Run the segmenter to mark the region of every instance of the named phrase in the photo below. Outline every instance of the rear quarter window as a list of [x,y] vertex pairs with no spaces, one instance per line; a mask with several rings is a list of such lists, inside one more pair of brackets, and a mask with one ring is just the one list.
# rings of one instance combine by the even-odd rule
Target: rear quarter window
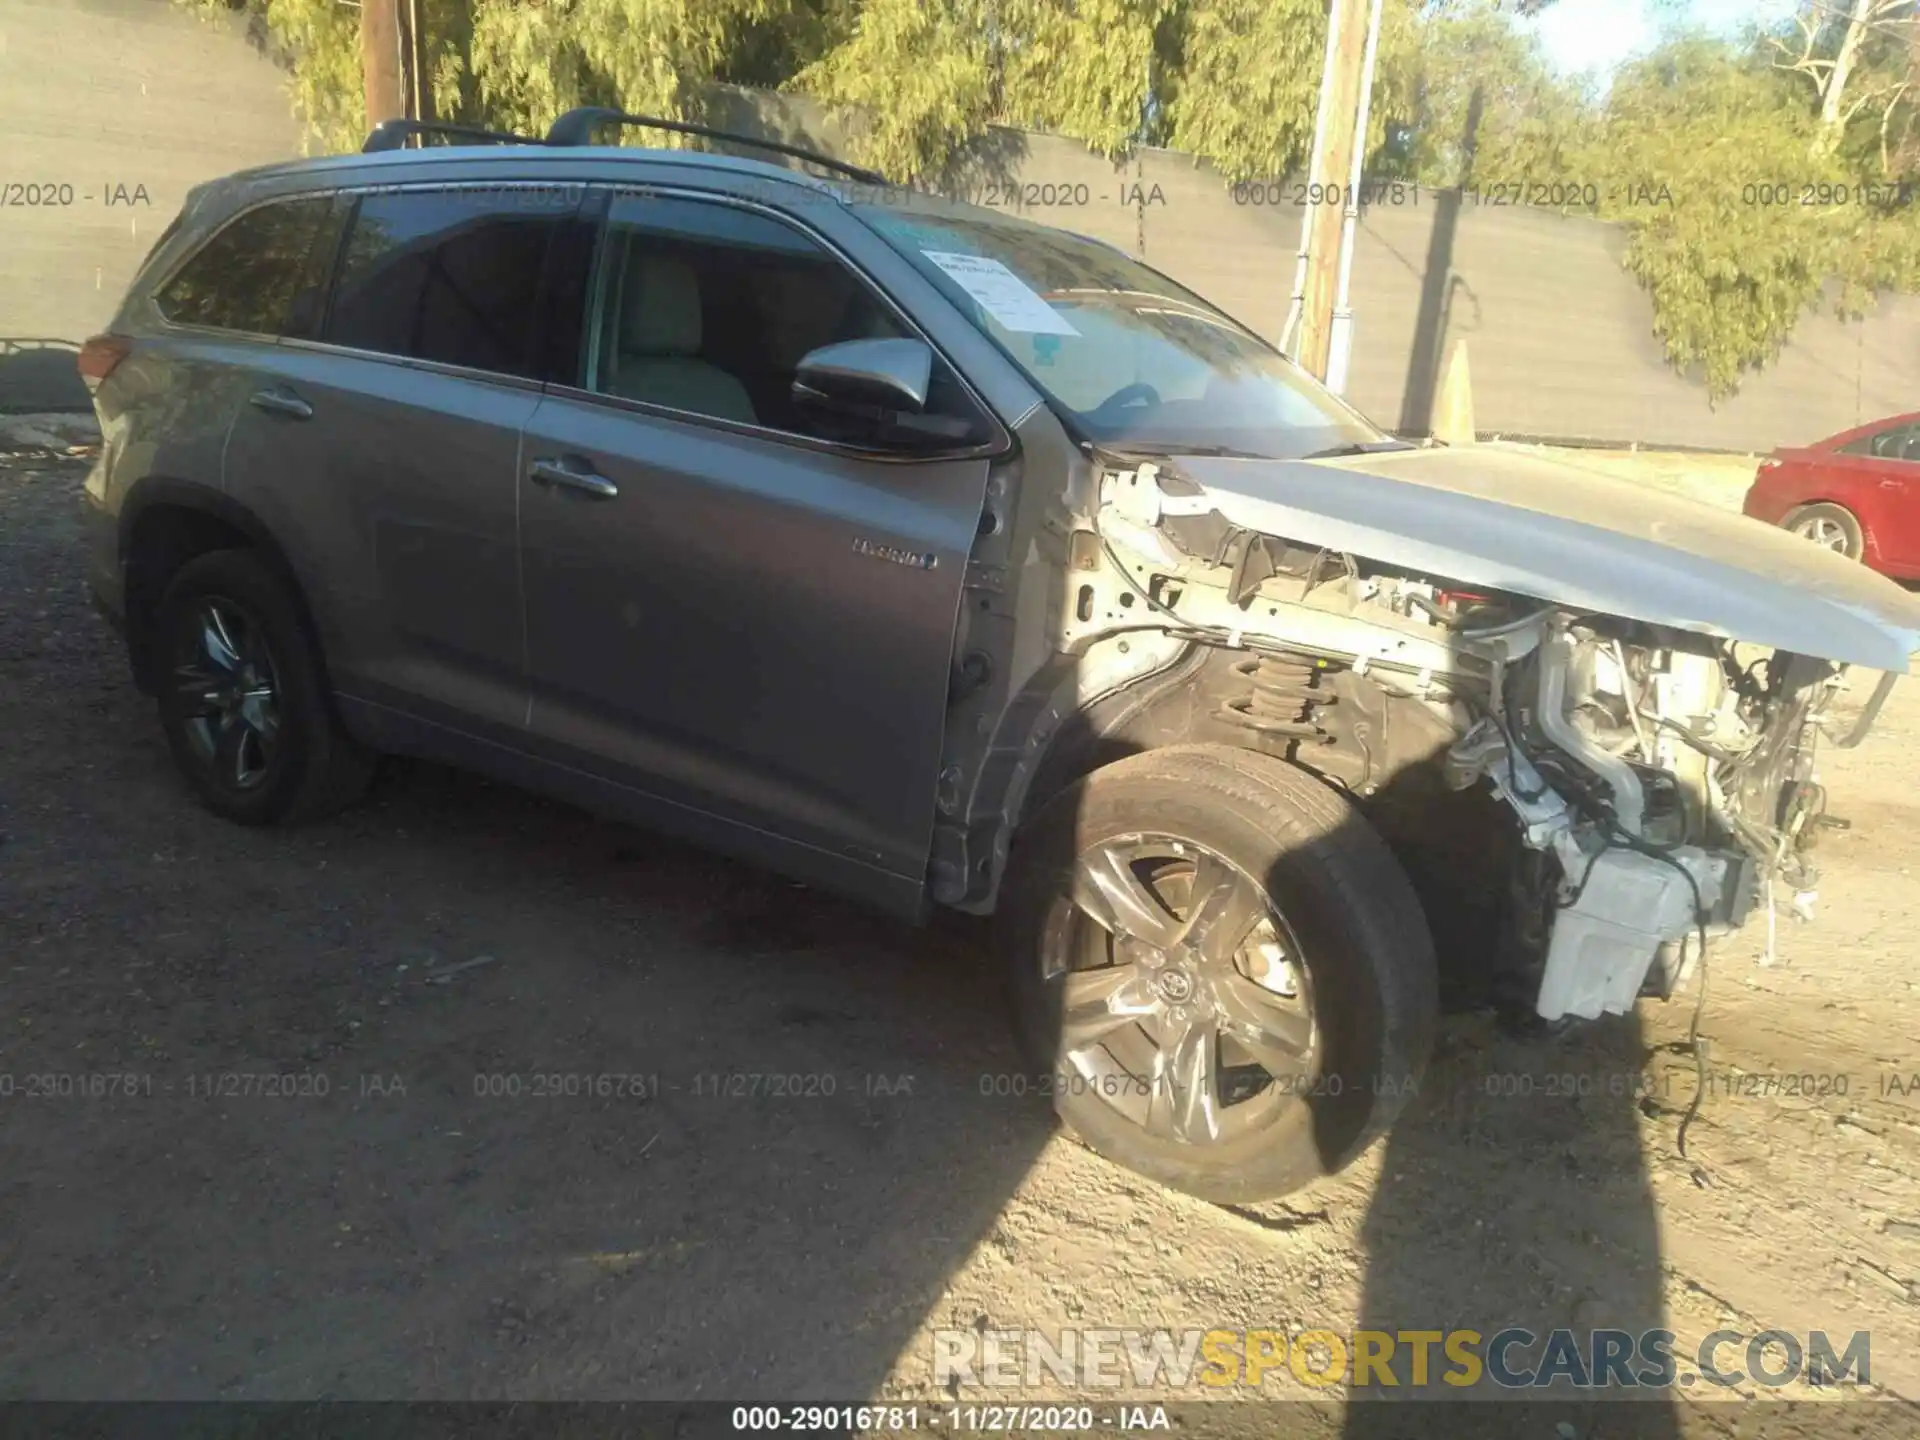
[[300,333],[312,320],[322,291],[332,197],[320,196],[272,202],[247,211],[220,229],[155,293],[155,304],[170,323],[269,335]]

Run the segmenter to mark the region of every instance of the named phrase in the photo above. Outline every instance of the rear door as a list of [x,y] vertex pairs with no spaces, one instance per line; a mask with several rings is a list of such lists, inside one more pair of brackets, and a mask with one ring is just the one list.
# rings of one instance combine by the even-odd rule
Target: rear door
[[321,624],[335,687],[363,707],[361,718],[377,732],[397,713],[476,732],[522,733],[528,700],[517,544],[520,433],[539,403],[544,346],[551,341],[570,353],[577,336],[556,337],[540,316],[577,313],[578,305],[544,309],[549,257],[567,243],[581,192],[550,184],[385,188],[341,196],[345,214],[329,306],[305,334],[281,342],[241,408],[228,449],[229,486],[290,548]]
[[244,207],[157,277],[148,301],[137,284],[115,325],[139,336],[132,356],[97,397],[117,478],[142,482],[131,504],[180,487],[216,491],[224,487],[227,442],[248,396],[273,382],[280,338],[312,324],[324,295],[341,213],[334,195],[288,195]]
[[791,402],[794,368],[806,350],[843,339],[911,335],[913,329],[819,234],[768,208],[709,195],[613,192],[596,265],[579,383],[551,388],[528,425],[520,495],[534,742],[617,783],[645,817],[711,844],[906,912],[918,908],[929,848],[957,607],[984,500],[988,452],[1001,435],[942,361],[928,407],[978,425],[964,453],[885,455],[821,437]]

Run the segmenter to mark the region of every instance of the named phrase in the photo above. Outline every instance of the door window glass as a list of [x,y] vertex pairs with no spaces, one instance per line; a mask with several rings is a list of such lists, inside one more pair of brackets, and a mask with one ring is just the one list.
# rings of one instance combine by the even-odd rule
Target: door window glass
[[1873,437],[1872,453],[1879,458],[1902,460],[1920,460],[1920,426],[1902,425],[1879,433]]
[[551,338],[536,334],[548,250],[556,235],[572,224],[578,196],[560,187],[519,189],[421,190],[367,196],[361,200],[345,250],[323,339],[343,346],[519,376],[536,376]]
[[243,213],[219,231],[158,292],[154,299],[163,316],[172,323],[271,335],[303,333],[315,316],[329,254],[331,197],[319,196],[269,203]]
[[[616,197],[610,213],[593,322],[588,386],[602,393],[741,423],[826,438],[853,440],[854,422],[794,402],[794,381],[802,357],[822,346],[850,340],[908,338],[913,334],[859,277],[802,231],[770,216],[729,205],[670,198]],[[936,356],[924,415],[953,418],[959,429],[950,439],[963,439],[985,424],[951,371]]]

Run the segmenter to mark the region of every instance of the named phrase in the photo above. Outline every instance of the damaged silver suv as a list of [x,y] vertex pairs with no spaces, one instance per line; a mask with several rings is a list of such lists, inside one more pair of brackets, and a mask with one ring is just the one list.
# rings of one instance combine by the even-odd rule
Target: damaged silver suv
[[1805,850],[1824,813],[1813,748],[1847,666],[1886,673],[1841,743],[1855,742],[1920,640],[1920,602],[1859,566],[1759,523],[1497,448],[1412,446],[1385,435],[1238,322],[1116,248],[1006,215],[893,191],[842,165],[831,179],[725,155],[582,144],[593,127],[641,117],[570,115],[545,140],[400,149],[378,131],[366,152],[251,171],[195,190],[105,333],[82,351],[106,443],[86,486],[93,580],[188,781],[215,812],[254,825],[312,817],[357,795],[381,751],[433,756],[682,836],[917,920],[937,906],[994,916],[1021,1039],[1064,1121],[1095,1150],[1171,1186],[1226,1202],[1282,1193],[1347,1163],[1390,1123],[1426,1058],[1444,974],[1493,986],[1543,1017],[1598,1016],[1672,990],[1713,937],[1813,887]]

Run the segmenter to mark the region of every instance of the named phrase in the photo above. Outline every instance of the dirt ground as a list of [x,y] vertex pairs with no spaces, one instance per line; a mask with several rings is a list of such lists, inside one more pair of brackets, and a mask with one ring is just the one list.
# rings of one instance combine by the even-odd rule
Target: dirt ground
[[[1226,1211],[1142,1184],[1056,1135],[1038,1101],[990,1094],[1014,1067],[994,986],[960,937],[907,931],[791,885],[469,777],[421,765],[394,766],[365,807],[313,828],[255,833],[218,822],[188,800],[114,640],[83,599],[76,507],[81,461],[15,456],[0,479],[0,1398],[931,1398],[937,1327],[1459,1328],[1669,1325],[1685,1348],[1712,1330],[1870,1331],[1874,1389],[1920,1403],[1920,882],[1920,685],[1903,685],[1867,745],[1823,762],[1835,814],[1815,924],[1779,919],[1776,964],[1762,965],[1763,922],[1712,954],[1704,1019],[1714,1084],[1679,1156],[1675,1129],[1696,1085],[1686,1037],[1693,995],[1555,1038],[1517,1038],[1480,1013],[1449,1017],[1434,1067],[1396,1133],[1347,1174],[1282,1202]],[[1671,1415],[1608,1433],[1732,1433],[1726,1410],[1697,1389],[1670,1395]],[[710,1076],[810,1076],[799,1096],[731,1095]],[[1359,1404],[1316,1412],[1319,1428],[1371,1434]]]

